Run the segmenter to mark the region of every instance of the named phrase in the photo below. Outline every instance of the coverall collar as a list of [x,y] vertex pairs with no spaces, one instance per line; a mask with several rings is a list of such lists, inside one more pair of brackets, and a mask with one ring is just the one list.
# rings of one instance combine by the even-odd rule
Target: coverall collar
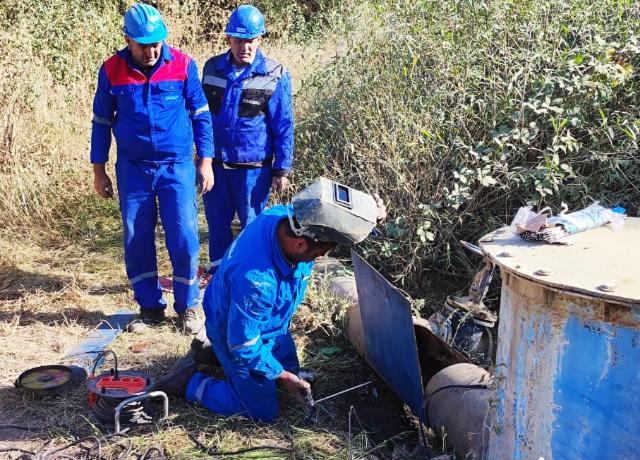
[[[174,60],[174,58],[170,51],[169,46],[163,42],[161,52],[161,56],[153,67],[149,70],[148,75],[152,75],[164,62],[169,62]],[[140,71],[144,73],[144,69],[143,69],[134,63],[131,53],[128,47],[126,47],[121,50],[117,52],[127,63],[131,67]]]
[[271,235],[272,241],[273,252],[274,264],[277,270],[285,277],[290,275],[298,268],[298,264],[293,265],[288,262],[282,251],[277,235],[280,223],[287,219],[281,219],[274,227]]
[[[260,49],[258,48],[253,62],[242,72],[238,78],[242,77],[245,78],[248,76],[256,74],[259,75],[267,75],[268,71],[266,65],[265,58]],[[225,55],[225,58],[216,62],[216,70],[224,72],[227,78],[235,80],[236,78],[233,69],[231,50],[228,50]]]

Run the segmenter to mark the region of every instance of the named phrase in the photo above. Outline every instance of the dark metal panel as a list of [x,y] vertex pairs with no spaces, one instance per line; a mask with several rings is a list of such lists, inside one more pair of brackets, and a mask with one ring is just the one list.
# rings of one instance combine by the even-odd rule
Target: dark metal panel
[[358,292],[358,299],[362,321],[368,362],[383,379],[413,411],[424,422],[424,396],[410,301],[365,261],[352,250],[352,257]]

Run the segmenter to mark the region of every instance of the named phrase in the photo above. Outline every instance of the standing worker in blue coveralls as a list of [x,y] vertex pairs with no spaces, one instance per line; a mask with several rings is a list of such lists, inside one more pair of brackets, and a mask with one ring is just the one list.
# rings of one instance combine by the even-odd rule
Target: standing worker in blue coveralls
[[[159,285],[155,241],[155,230],[159,212],[173,269],[174,308],[186,333],[196,333],[202,325],[195,311],[198,303],[199,289],[196,275],[199,248],[196,191],[196,179],[203,192],[211,190],[214,180],[212,168],[213,141],[210,112],[198,76],[196,63],[187,55],[163,42],[168,34],[163,18],[154,7],[144,4],[135,4],[125,13],[123,29],[127,46],[105,61],[99,70],[98,81],[93,107],[94,112],[90,154],[94,172],[94,187],[100,197],[109,198],[114,194],[111,180],[105,170],[113,132],[117,145],[116,175],[124,230],[124,255],[127,274],[140,310],[138,329],[164,321],[166,304]],[[196,168],[193,161],[192,146],[195,141],[198,159]]]
[[[304,297],[315,259],[325,254],[339,243],[353,244],[364,240],[387,212],[382,200],[321,177],[320,179],[294,196],[292,204],[275,206],[265,211],[250,224],[231,245],[204,294],[203,305],[206,317],[205,328],[210,343],[201,345],[213,348],[208,354],[202,350],[189,354],[177,362],[172,371],[157,382],[155,389],[199,403],[215,413],[223,415],[241,414],[260,421],[271,422],[280,414],[276,387],[280,387],[300,402],[311,386],[297,374],[300,369],[295,346],[289,328],[292,316]],[[227,379],[221,380],[196,371],[197,364],[221,364]]]
[[229,51],[208,60],[203,69],[203,85],[212,115],[215,144],[214,166],[215,184],[211,192],[204,195],[203,199],[209,232],[209,243],[210,273],[214,273],[232,240],[231,223],[237,211],[242,229],[260,214],[268,201],[270,189],[280,191],[287,187],[293,159],[293,113],[290,74],[281,64],[265,57],[259,49],[262,35],[266,33],[264,17],[258,9],[250,5],[242,5],[232,12],[225,30]]

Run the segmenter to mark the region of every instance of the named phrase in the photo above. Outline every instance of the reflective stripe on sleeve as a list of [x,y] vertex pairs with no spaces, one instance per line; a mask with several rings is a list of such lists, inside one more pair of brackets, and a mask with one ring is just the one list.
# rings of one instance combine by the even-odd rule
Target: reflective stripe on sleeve
[[208,104],[205,105],[191,112],[191,115],[195,117],[196,116],[202,113],[207,112],[209,111],[209,107]]
[[237,345],[233,345],[229,344],[230,350],[231,351],[236,351],[243,348],[247,348],[252,346],[256,344],[260,338],[260,334],[259,333],[256,337],[241,344]]

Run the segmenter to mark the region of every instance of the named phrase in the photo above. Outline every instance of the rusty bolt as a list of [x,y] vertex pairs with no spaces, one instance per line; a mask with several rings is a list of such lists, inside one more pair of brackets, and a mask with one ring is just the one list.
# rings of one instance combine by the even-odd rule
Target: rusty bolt
[[541,276],[550,276],[553,272],[550,270],[546,268],[542,268],[537,270],[534,272],[534,275]]
[[611,292],[615,291],[616,287],[616,285],[612,283],[604,283],[598,286],[597,285],[597,289],[604,292]]

